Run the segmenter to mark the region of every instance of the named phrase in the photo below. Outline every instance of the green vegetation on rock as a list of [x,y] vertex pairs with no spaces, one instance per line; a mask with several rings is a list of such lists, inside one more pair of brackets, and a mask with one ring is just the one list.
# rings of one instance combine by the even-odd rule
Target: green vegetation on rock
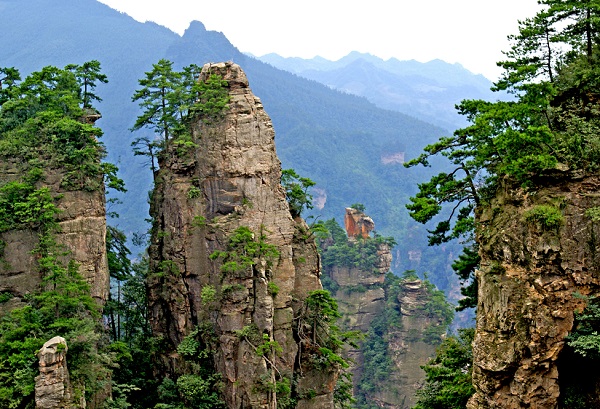
[[474,336],[474,329],[460,329],[458,335],[447,338],[438,349],[435,357],[422,367],[426,373],[425,385],[417,392],[417,403],[414,409],[447,409],[464,408],[468,400],[475,391],[471,383],[472,365],[472,344]]
[[36,353],[44,342],[58,334],[66,338],[69,349],[69,369],[75,397],[81,396],[88,399],[105,388],[103,384],[110,376],[114,356],[109,352],[102,336],[103,330],[100,320],[100,307],[90,294],[90,286],[78,271],[79,267],[64,246],[57,242],[56,233],[60,231],[58,202],[62,197],[46,178],[59,177],[60,189],[99,192],[104,193],[105,186],[123,189],[122,182],[116,176],[117,169],[114,165],[100,163],[105,154],[103,146],[97,139],[103,132],[92,124],[100,116],[90,103],[99,98],[92,92],[96,82],[106,82],[106,77],[100,73],[100,64],[95,60],[80,66],[71,64],[64,69],[46,67],[29,75],[22,82],[16,68],[0,69],[2,86],[0,94],[0,161],[5,166],[13,166],[18,170],[13,178],[0,182],[0,233],[16,230],[29,230],[37,236],[37,244],[32,251],[41,280],[40,288],[31,288],[31,293],[21,299],[23,305],[8,312],[0,322],[0,406],[13,408],[34,406],[34,378],[38,373]]

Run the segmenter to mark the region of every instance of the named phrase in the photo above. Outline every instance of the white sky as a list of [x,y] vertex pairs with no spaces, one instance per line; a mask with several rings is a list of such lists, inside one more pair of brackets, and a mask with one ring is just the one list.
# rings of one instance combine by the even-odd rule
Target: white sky
[[259,56],[273,52],[286,57],[311,58],[318,55],[331,60],[337,60],[352,51],[369,53],[384,59],[394,57],[400,60],[414,59],[423,62],[438,58],[450,63],[458,62],[471,71],[495,80],[500,73],[495,63],[503,58],[501,51],[508,49],[507,35],[516,33],[518,21],[534,15],[538,7],[537,0],[313,0],[293,1],[289,0],[168,0],[98,0],[141,21],[153,21],[181,34],[192,20],[199,20],[210,30],[220,31],[241,51]]

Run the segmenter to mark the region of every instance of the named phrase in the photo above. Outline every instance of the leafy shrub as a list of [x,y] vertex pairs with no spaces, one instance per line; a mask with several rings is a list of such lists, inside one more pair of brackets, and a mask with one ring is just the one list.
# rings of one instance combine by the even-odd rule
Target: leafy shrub
[[561,212],[557,207],[550,205],[538,205],[524,213],[524,220],[529,223],[534,223],[539,226],[543,230],[557,230],[564,224],[564,217]]

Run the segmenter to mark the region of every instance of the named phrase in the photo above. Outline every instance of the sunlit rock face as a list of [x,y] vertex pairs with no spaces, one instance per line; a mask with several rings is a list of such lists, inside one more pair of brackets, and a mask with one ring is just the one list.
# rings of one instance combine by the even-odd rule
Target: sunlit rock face
[[364,239],[368,238],[370,232],[374,230],[375,225],[372,219],[359,210],[352,208],[346,208],[346,214],[345,212],[344,222],[347,234],[350,239],[354,239],[360,237]]
[[[549,408],[561,407],[560,400],[567,393],[568,385],[579,382],[576,378],[587,372],[585,368],[570,368],[565,338],[574,327],[574,311],[583,309],[585,301],[576,294],[595,296],[600,293],[600,256],[597,239],[600,234],[600,224],[589,216],[588,210],[600,206],[600,181],[598,177],[580,177],[560,177],[547,181],[546,185],[535,192],[528,193],[515,186],[504,186],[487,208],[478,215],[481,268],[476,274],[479,285],[476,332],[474,343],[474,368],[473,377],[476,393],[470,401],[468,408],[510,408],[514,407]],[[532,210],[543,206],[551,206],[560,211],[564,219],[556,226],[548,227],[528,216]],[[598,382],[585,375],[585,382]]]
[[[150,252],[151,271],[160,272],[149,276],[150,320],[154,334],[166,340],[168,346],[159,359],[163,376],[176,377],[189,369],[177,349],[183,338],[200,325],[208,325],[212,334],[214,366],[222,377],[224,397],[229,408],[275,408],[274,394],[260,384],[272,380],[274,365],[283,376],[296,379],[297,408],[332,408],[337,370],[318,371],[298,364],[303,355],[296,321],[308,292],[321,289],[319,256],[313,239],[307,235],[308,228],[302,219],[292,219],[281,182],[281,166],[275,150],[273,126],[259,99],[252,92],[242,68],[232,62],[204,65],[200,81],[204,81],[212,74],[218,74],[226,81],[230,101],[221,119],[209,121],[199,120],[194,126],[193,135],[194,149],[163,159],[157,176],[150,209],[155,222]],[[275,247],[278,255],[268,263],[263,259],[244,271],[223,272],[221,259],[209,257],[216,251],[227,251],[229,240],[239,227],[247,227],[256,239]],[[278,343],[282,350],[268,361],[256,352],[256,346],[238,334],[251,326],[260,336]],[[214,289],[215,295],[211,303],[201,298],[206,289]]]

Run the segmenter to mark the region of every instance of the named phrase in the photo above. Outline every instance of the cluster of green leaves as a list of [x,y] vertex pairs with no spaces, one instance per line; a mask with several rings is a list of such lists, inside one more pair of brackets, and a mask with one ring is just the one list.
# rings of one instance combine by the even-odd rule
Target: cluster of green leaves
[[292,217],[295,218],[300,216],[304,209],[312,209],[313,207],[312,203],[313,197],[308,190],[316,184],[309,178],[299,176],[293,169],[283,169],[281,177],[281,183],[285,190],[287,199]]
[[105,180],[111,187],[123,190],[122,181],[116,177],[117,168],[111,164],[100,162],[105,155],[103,145],[97,140],[103,132],[92,124],[99,116],[90,102],[101,99],[92,92],[97,81],[106,82],[105,76],[100,73],[100,65],[96,60],[81,65],[69,65],[63,69],[49,66],[31,74],[21,82],[18,70],[11,68],[0,68],[0,76],[4,75],[3,86],[0,92],[0,156],[8,160],[16,160],[19,164],[21,173],[26,175],[26,182],[33,184],[42,178],[46,168],[59,168],[63,170],[62,187],[71,190],[98,190]]
[[564,222],[564,217],[560,209],[552,205],[538,205],[524,213],[524,218],[526,222],[533,223],[539,226],[542,230],[557,231],[561,227]]
[[[436,175],[426,182],[419,185],[419,191],[407,206],[411,216],[418,222],[427,223],[440,214],[443,218],[430,233],[430,244],[439,244],[459,237],[472,243],[475,226],[474,209],[485,204],[495,193],[499,181],[509,179],[529,189],[536,189],[544,173],[558,169],[592,171],[600,167],[600,82],[599,46],[600,42],[600,4],[594,0],[541,0],[542,9],[533,17],[520,22],[518,34],[509,37],[513,47],[505,54],[507,59],[497,64],[506,70],[494,87],[494,91],[505,91],[514,96],[513,100],[492,102],[477,100],[463,100],[457,107],[459,113],[466,116],[471,124],[426,147],[424,154],[406,163],[408,167],[420,164],[428,167],[430,156],[444,155],[453,164],[453,170]],[[473,269],[466,278],[464,269],[461,274],[464,282],[471,282]]]
[[211,349],[215,346],[210,346],[206,341],[212,339],[212,329],[208,323],[197,327],[187,335],[177,347],[177,351],[186,361],[190,369],[188,374],[180,375],[174,383],[169,377],[163,380],[159,393],[162,403],[155,405],[155,409],[181,409],[196,408],[211,409],[224,408],[225,404],[221,397],[222,384],[220,375],[214,370]]
[[[435,286],[427,280],[425,280],[424,285],[426,286],[428,293],[428,299],[424,306],[423,311],[426,316],[433,319],[434,323],[425,328],[423,336],[423,340],[427,343],[434,345],[438,344],[442,340],[454,318],[454,310],[451,304],[448,303],[443,292],[435,288]],[[439,325],[435,321],[439,320]]]
[[382,245],[386,245],[392,248],[396,243],[392,237],[384,237],[377,234],[373,237],[364,238],[360,237],[355,240],[349,240],[345,232],[339,225],[335,219],[331,219],[324,222],[316,223],[324,228],[317,235],[319,241],[323,267],[330,268],[334,266],[345,267],[354,267],[359,268],[365,271],[372,271],[376,270],[376,264],[378,260],[378,248]]
[[575,322],[574,329],[569,335],[567,339],[567,343],[579,356],[587,357],[596,361],[600,360],[600,301],[596,298],[582,297],[588,302],[582,312],[575,312]]
[[150,129],[156,134],[156,138],[141,137],[135,139],[132,143],[135,155],[148,156],[152,171],[157,171],[157,160],[161,153],[169,153],[172,147],[176,148],[178,153],[185,153],[196,146],[192,139],[192,123],[197,117],[206,122],[218,120],[222,115],[229,100],[227,87],[228,83],[216,74],[210,74],[205,82],[198,80],[202,68],[194,64],[184,67],[181,72],[173,70],[173,62],[161,58],[153,67],[151,71],[145,73],[145,77],[139,80],[140,89],[133,94],[132,101],[138,101],[143,113],[137,119],[131,130],[135,131],[144,128]]
[[417,393],[417,402],[414,409],[446,409],[463,408],[475,391],[471,383],[472,369],[472,344],[474,336],[474,329],[460,329],[458,335],[447,338],[438,349],[435,357],[422,367],[426,374],[425,384]]
[[[299,335],[304,345],[304,352],[308,358],[308,365],[322,370],[335,368],[343,370],[349,368],[349,361],[342,356],[342,347],[347,344],[357,348],[356,340],[362,338],[362,334],[358,331],[349,331],[343,332],[336,324],[337,319],[341,317],[338,308],[337,302],[327,290],[316,290],[310,292],[305,301],[303,310],[300,316]],[[354,401],[350,389],[350,374],[340,377],[334,391],[334,402],[336,407],[345,408],[350,406]],[[304,332],[305,326],[308,332]]]
[[225,273],[239,273],[247,270],[253,266],[260,260],[264,260],[269,268],[279,256],[279,253],[274,245],[270,244],[266,241],[267,237],[262,226],[257,238],[255,234],[246,226],[241,226],[235,230],[228,240],[227,251],[215,251],[210,256],[210,260],[222,259],[221,271]]

